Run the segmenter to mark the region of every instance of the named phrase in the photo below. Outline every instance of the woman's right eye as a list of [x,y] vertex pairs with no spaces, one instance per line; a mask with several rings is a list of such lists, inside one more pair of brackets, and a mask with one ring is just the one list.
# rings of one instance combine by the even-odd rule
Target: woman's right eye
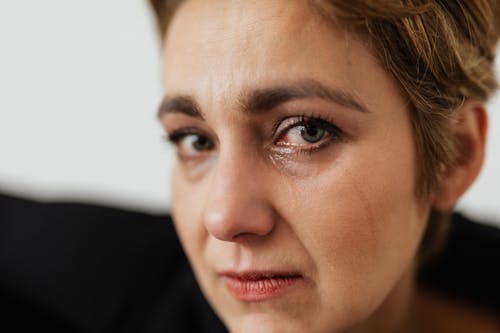
[[182,131],[173,133],[167,138],[176,146],[177,152],[180,158],[187,159],[194,159],[202,157],[206,155],[212,151],[214,147],[214,143],[206,136],[201,134],[193,133],[187,133]]

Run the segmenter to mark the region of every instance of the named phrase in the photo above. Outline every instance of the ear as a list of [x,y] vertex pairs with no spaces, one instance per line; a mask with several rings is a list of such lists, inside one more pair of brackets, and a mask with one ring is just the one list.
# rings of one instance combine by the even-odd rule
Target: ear
[[453,208],[462,194],[467,190],[477,177],[482,167],[485,151],[485,147],[487,128],[487,116],[484,103],[474,100],[466,100],[462,106],[457,110],[456,115],[450,120],[451,130],[457,145],[457,159],[455,167],[444,174],[441,178],[438,189],[433,200],[433,208],[438,211],[448,211]]

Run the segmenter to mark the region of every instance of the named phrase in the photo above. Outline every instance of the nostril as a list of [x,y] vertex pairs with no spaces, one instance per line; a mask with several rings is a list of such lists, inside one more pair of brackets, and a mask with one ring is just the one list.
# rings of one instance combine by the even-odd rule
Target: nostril
[[233,235],[232,241],[237,242],[241,242],[247,239],[252,237],[256,235],[251,233],[245,232],[243,233],[238,234],[234,236]]

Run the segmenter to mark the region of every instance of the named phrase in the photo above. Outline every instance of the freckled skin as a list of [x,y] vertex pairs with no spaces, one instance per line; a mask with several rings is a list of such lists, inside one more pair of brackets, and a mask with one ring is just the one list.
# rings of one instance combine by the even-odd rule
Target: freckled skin
[[[166,94],[189,94],[194,96],[205,116],[205,120],[193,119],[184,115],[168,114],[161,119],[168,133],[182,126],[200,128],[217,143],[217,148],[202,162],[187,163],[176,160],[172,178],[172,211],[177,231],[205,295],[231,332],[372,332],[363,328],[373,322],[389,333],[398,313],[385,311],[393,306],[404,308],[411,282],[415,255],[426,223],[429,205],[416,198],[416,150],[406,103],[390,75],[381,68],[362,41],[325,22],[310,9],[306,1],[273,0],[245,1],[220,1],[192,0],[186,2],[176,14],[166,37],[164,61]],[[240,112],[238,99],[242,92],[274,84],[281,84],[304,78],[312,78],[333,87],[341,87],[359,98],[370,111],[363,113],[317,99],[294,101],[265,114],[251,115]],[[273,143],[258,131],[284,114],[293,116],[297,110],[314,110],[315,114],[331,117],[346,134],[345,138],[309,154],[280,154],[266,148]],[[307,282],[280,297],[263,302],[247,303],[236,300],[226,289],[217,272],[221,270],[290,269],[301,271]]]

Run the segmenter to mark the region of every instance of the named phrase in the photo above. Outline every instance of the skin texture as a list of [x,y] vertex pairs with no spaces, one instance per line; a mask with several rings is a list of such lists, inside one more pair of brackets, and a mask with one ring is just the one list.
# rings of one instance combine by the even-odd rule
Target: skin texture
[[[392,332],[404,321],[412,292],[415,258],[431,206],[416,197],[416,150],[406,102],[392,78],[378,63],[363,41],[323,20],[303,1],[276,0],[244,1],[219,1],[193,0],[185,2],[175,15],[165,39],[165,95],[169,101],[178,96],[188,97],[202,116],[174,103],[160,111],[160,121],[169,135],[185,131],[190,133],[175,137],[177,156],[172,177],[172,212],[178,234],[205,295],[231,332]],[[239,301],[229,292],[220,273],[227,270],[239,272],[254,270],[293,271],[303,275],[302,281],[277,297],[257,302]],[[285,87],[305,83],[310,86],[320,84],[356,100],[358,105],[314,96],[304,96],[255,110],[248,102],[257,92],[274,87]],[[303,118],[315,117],[325,120],[313,124],[326,132],[318,144],[306,141],[298,128]],[[432,202],[448,210],[471,181],[460,186],[443,187],[444,199],[434,197]],[[324,121],[336,125],[338,132],[324,125]],[[472,115],[472,130],[477,130]],[[471,180],[476,176],[464,171]]]

